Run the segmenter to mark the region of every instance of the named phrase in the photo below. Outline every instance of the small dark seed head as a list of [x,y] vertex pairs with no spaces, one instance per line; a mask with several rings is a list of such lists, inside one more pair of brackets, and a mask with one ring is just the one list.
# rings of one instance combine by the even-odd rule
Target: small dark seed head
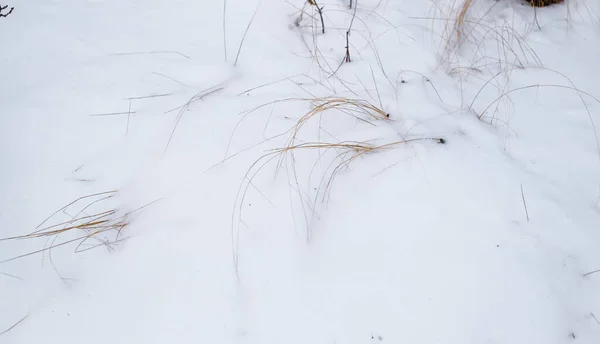
[[438,144],[446,144],[446,140],[442,138],[440,138],[438,142],[440,143]]

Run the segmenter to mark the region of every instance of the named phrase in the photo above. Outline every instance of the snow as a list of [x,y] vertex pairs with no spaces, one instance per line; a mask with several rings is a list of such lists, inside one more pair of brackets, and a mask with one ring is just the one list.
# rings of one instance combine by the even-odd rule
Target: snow
[[[0,343],[265,343],[600,343],[600,274],[590,273],[600,268],[600,151],[596,129],[600,113],[596,80],[600,76],[599,5],[581,0],[534,10],[516,0],[477,0],[470,7],[461,48],[444,50],[462,1],[358,0],[355,20],[346,0],[322,0],[326,32],[323,36],[315,8],[308,6],[298,28],[294,23],[305,1],[228,0],[226,6],[227,61],[223,58],[223,1],[106,0],[35,2],[12,0],[15,12],[0,21],[3,42],[0,52],[0,238],[29,235],[50,215],[75,200],[79,201],[48,220],[47,225],[115,209],[114,219],[129,213],[119,244],[80,240],[17,259],[13,258],[80,237],[82,232],[73,229],[57,239],[0,240]],[[289,143],[292,128],[323,97],[358,98],[383,109],[391,117],[375,119],[364,113],[330,110],[307,120],[293,144],[355,142],[395,146],[361,155],[334,169],[354,153],[343,149],[296,149],[293,154],[267,155]],[[339,66],[345,54],[346,31],[352,21],[350,62]],[[112,198],[83,196],[118,190]],[[99,240],[116,240],[115,232],[100,233]]]

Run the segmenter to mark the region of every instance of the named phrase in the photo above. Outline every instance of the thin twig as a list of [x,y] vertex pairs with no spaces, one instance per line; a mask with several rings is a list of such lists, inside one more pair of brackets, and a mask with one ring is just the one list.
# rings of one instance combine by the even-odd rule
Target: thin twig
[[14,7],[11,7],[11,8],[8,13],[4,14],[1,13],[1,11],[4,11],[7,7],[8,9],[8,5],[4,5],[6,6],[0,6],[0,17],[6,17],[12,13],[14,9]]
[[247,34],[249,30],[260,7],[260,2],[247,26],[245,31],[240,42],[237,53],[236,58],[234,62],[234,66],[236,66],[245,40]]
[[136,55],[155,54],[176,54],[181,56],[187,59],[190,59],[190,57],[184,54],[177,51],[150,51],[148,52],[140,52],[122,53],[110,54],[110,56],[121,56]]
[[583,277],[585,277],[589,275],[593,275],[592,274],[600,272],[600,269],[596,270],[583,274]]
[[286,81],[293,78],[303,75],[301,74],[297,74],[295,75],[281,79],[254,87],[251,88],[243,91],[236,94],[236,96],[240,96],[244,94],[260,88],[266,87],[280,82]]
[[351,61],[351,59],[349,49],[349,39],[350,31],[347,31],[346,34],[346,42],[345,51],[346,49],[344,61],[346,63],[350,63]]
[[[349,48],[350,44],[349,42],[349,38],[353,24],[354,21],[356,17],[357,7],[357,3],[354,9],[352,18],[347,31],[346,32],[346,55],[345,62],[351,62]],[[352,7],[352,0],[350,3],[350,10]]]
[[187,103],[180,107],[180,110],[177,116],[176,121],[167,143],[163,152],[163,156],[165,155],[168,148],[172,140],[178,125],[183,115],[188,109],[192,103],[198,100],[203,100],[207,96],[222,90],[225,88],[223,87],[215,86],[208,89],[202,91],[193,96]]
[[163,94],[149,95],[147,96],[131,97],[125,99],[132,100],[136,100],[152,98],[163,97],[174,95],[171,93],[167,94]]
[[358,0],[357,0],[355,6],[353,13],[353,16],[350,23],[348,30],[349,32],[352,29],[353,23],[356,17],[356,15],[358,4]]
[[171,77],[161,73],[155,72],[151,73],[157,75],[158,75],[168,79],[177,83],[187,88],[189,88],[191,87]]
[[20,277],[10,274],[2,272],[0,272],[0,274],[5,276],[9,277],[23,281],[24,279]]
[[521,183],[521,191],[523,203],[526,215],[527,221],[529,222],[530,220],[527,207],[525,198],[523,189],[523,185]]
[[129,106],[127,116],[126,134],[125,136],[127,136],[128,135],[129,127],[131,112],[131,105],[132,101],[133,100],[129,99]]
[[[117,194],[117,190],[112,190],[110,191],[102,192],[88,195],[80,197],[63,207],[59,209],[42,221],[36,228],[36,230],[37,230],[43,225],[51,218],[55,216],[55,215],[81,200],[97,196],[99,196],[110,195],[104,198],[110,198]],[[37,232],[30,233],[33,234],[39,232],[39,231],[35,231]]]
[[317,9],[318,14],[319,14],[322,26],[322,33],[325,34],[325,27],[323,15],[322,10],[323,12],[323,7],[320,7],[316,1],[317,0],[308,0],[309,4],[313,6]]
[[377,84],[376,79],[375,79],[373,70],[370,66],[370,69],[373,81],[376,91],[378,98],[379,103],[380,105],[380,109],[384,110],[383,109],[383,107],[380,95]]
[[6,330],[0,333],[0,336],[7,333],[8,332],[17,326],[26,319],[29,315],[30,314],[27,314],[17,322],[9,328]]
[[106,116],[110,116],[125,115],[134,114],[138,112],[133,111],[129,111],[127,112],[118,112],[110,113],[94,114],[88,115],[94,117]]

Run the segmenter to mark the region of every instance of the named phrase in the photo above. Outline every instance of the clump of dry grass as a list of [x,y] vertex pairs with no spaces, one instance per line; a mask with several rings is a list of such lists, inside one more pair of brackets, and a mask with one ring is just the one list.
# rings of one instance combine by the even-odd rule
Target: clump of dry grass
[[[28,234],[0,239],[0,241],[46,239],[43,248],[1,261],[2,263],[37,254],[48,252],[50,256],[52,249],[73,243],[77,243],[74,250],[75,254],[102,246],[113,251],[114,245],[126,239],[122,237],[123,231],[129,224],[131,214],[140,210],[151,203],[132,211],[121,214],[119,210],[112,207],[110,201],[118,194],[116,190],[104,192],[87,195],[79,198],[59,209],[37,226],[35,231]],[[67,221],[59,220],[59,217],[68,217]],[[68,236],[65,240],[59,240],[64,236]]]
[[[266,165],[278,158],[283,159],[287,158],[291,163],[291,171],[288,175],[288,181],[299,198],[306,227],[306,241],[310,240],[311,235],[310,226],[312,219],[316,214],[318,198],[324,202],[329,193],[336,176],[356,159],[365,155],[392,149],[411,142],[431,140],[442,145],[447,142],[442,138],[416,138],[390,142],[383,144],[377,145],[366,142],[308,142],[286,147],[274,149],[262,156],[253,163],[247,171],[238,192],[232,217],[232,247],[233,257],[236,274],[239,274],[239,242],[240,224],[243,223],[242,216],[244,201],[250,186],[255,187],[253,181]],[[328,165],[322,176],[313,199],[309,199],[303,194],[296,170],[294,153],[304,150],[324,150],[319,159],[328,151],[332,150],[336,151],[335,157]]]
[[299,119],[293,128],[293,132],[288,141],[288,146],[293,146],[294,142],[297,138],[299,132],[310,119],[324,114],[333,110],[340,112],[364,122],[368,122],[368,120],[389,120],[390,115],[380,108],[365,100],[361,99],[354,99],[342,97],[321,97],[323,98],[303,99],[311,103],[312,109]]
[[[318,201],[325,202],[336,176],[358,158],[370,154],[392,149],[402,145],[417,141],[430,140],[443,144],[446,140],[439,138],[424,138],[402,139],[380,144],[372,143],[368,141],[343,141],[339,142],[321,141],[303,141],[300,134],[305,131],[307,123],[311,121],[321,121],[321,116],[333,113],[342,114],[365,124],[374,125],[391,121],[389,114],[379,107],[365,100],[333,96],[335,97],[300,98],[288,99],[282,101],[307,101],[311,106],[310,110],[295,120],[295,124],[289,129],[276,137],[288,135],[283,147],[268,150],[247,169],[236,196],[234,209],[232,215],[232,250],[235,269],[238,274],[239,259],[238,255],[240,226],[243,222],[242,216],[246,196],[250,187],[254,187],[262,196],[266,198],[257,188],[254,182],[259,173],[270,163],[275,160],[279,160],[276,170],[285,167],[290,188],[290,198],[294,192],[300,201],[304,222],[306,226],[306,240],[310,240],[310,224],[317,211],[317,205]],[[329,152],[333,152],[333,157],[325,169],[316,187],[312,189],[313,197],[303,190],[303,186],[298,174],[295,154],[308,151],[318,151],[318,157],[309,174],[306,184],[310,184],[310,180],[317,164]],[[262,105],[250,111],[254,111],[266,105]]]
[[[490,1],[486,8],[481,8],[480,3],[473,0],[455,0],[449,4],[438,1],[434,2],[434,14],[427,18],[420,18],[444,23],[442,31],[439,35],[441,42],[440,60],[450,74],[454,74],[459,71],[473,71],[479,73],[483,70],[498,67],[502,69],[514,66],[524,68],[531,65],[540,67],[542,63],[536,53],[526,41],[524,35],[515,30],[509,22],[505,20],[501,23],[493,21],[489,14],[498,1]],[[471,56],[463,55],[464,51],[469,51]]]

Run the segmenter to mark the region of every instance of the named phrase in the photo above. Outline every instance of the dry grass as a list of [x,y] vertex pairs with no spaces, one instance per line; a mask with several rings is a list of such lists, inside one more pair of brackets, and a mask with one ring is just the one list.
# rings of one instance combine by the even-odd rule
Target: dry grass
[[462,42],[464,32],[465,22],[467,17],[467,13],[473,2],[473,0],[465,0],[458,12],[457,18],[453,30],[453,34],[456,35],[458,43]]
[[[293,186],[293,190],[299,197],[306,229],[306,241],[310,240],[311,235],[310,224],[316,215],[318,199],[325,202],[336,176],[356,159],[365,155],[392,149],[402,145],[418,141],[433,141],[440,144],[445,144],[445,140],[441,138],[416,138],[390,142],[384,144],[376,145],[365,142],[308,142],[286,147],[274,149],[257,159],[246,172],[243,183],[239,187],[232,218],[232,247],[233,257],[236,274],[239,274],[239,242],[240,226],[243,222],[242,215],[246,197],[248,190],[251,186],[255,188],[254,180],[264,167],[277,158],[286,159],[291,163],[288,172],[288,185]],[[305,150],[324,150],[319,159],[328,151],[335,150],[335,157],[328,165],[322,176],[313,198],[309,198],[303,194],[296,169],[294,153]]]
[[304,99],[305,101],[309,101],[313,108],[298,120],[288,141],[288,147],[293,146],[300,131],[309,120],[333,110],[340,112],[364,122],[368,122],[368,120],[389,120],[389,114],[382,109],[365,100],[340,97],[322,97],[324,98]]
[[[303,221],[306,226],[306,240],[310,240],[310,224],[317,213],[317,203],[326,201],[336,177],[343,169],[348,167],[355,160],[366,155],[392,149],[402,145],[417,141],[432,140],[438,143],[446,143],[442,138],[418,138],[397,140],[381,144],[376,144],[366,141],[349,141],[333,142],[320,140],[316,141],[303,141],[300,137],[307,129],[307,123],[311,121],[319,121],[319,132],[323,129],[320,124],[323,116],[335,113],[344,115],[361,123],[372,125],[384,124],[390,121],[389,114],[379,107],[365,100],[340,97],[318,97],[313,99],[307,98],[286,99],[282,101],[302,101],[307,102],[311,105],[310,110],[295,120],[295,124],[289,129],[275,137],[287,136],[284,146],[267,151],[248,168],[236,196],[234,209],[232,215],[232,249],[235,268],[237,274],[239,265],[239,241],[240,225],[244,224],[242,215],[247,194],[250,187],[254,188],[264,197],[269,200],[257,187],[254,183],[256,178],[270,162],[278,160],[276,171],[281,168],[285,168],[290,190],[290,201],[294,192],[301,203]],[[301,181],[296,164],[296,154],[309,151],[317,152],[318,156],[308,176],[308,181]],[[332,158],[323,171],[319,181],[315,188],[311,190],[314,196],[309,196],[309,192],[303,191],[303,186],[308,186],[316,166],[329,152],[333,152]],[[267,105],[264,104],[251,110],[247,115]],[[295,220],[294,208],[292,206],[292,215]]]
[[0,336],[1,336],[7,333],[19,325],[28,318],[29,314],[26,315],[22,317],[22,318],[7,329],[1,332],[0,331]]
[[[478,13],[473,13],[476,1],[472,0],[456,0],[449,4],[439,1],[434,2],[433,12],[432,16],[418,19],[427,19],[434,23],[443,22],[442,31],[439,35],[442,47],[439,53],[441,64],[445,66],[448,73],[453,74],[469,71],[479,73],[484,70],[496,68],[503,69],[513,66],[524,68],[531,66],[542,66],[541,61],[534,50],[527,43],[523,35],[513,28],[509,22],[505,20],[501,23],[491,22],[490,12],[500,2],[490,2],[487,8],[478,7]],[[468,52],[470,56],[464,53]]]
[[296,124],[286,131],[273,137],[265,139],[264,143],[278,137],[290,134],[286,146],[293,146],[295,141],[298,137],[299,132],[310,119],[323,114],[332,110],[345,114],[365,123],[369,123],[369,120],[389,120],[389,114],[380,108],[365,100],[340,97],[317,97],[313,98],[289,98],[277,100],[259,105],[251,109],[241,112],[242,118],[237,122],[231,135],[227,146],[224,158],[220,163],[221,164],[240,153],[229,155],[230,150],[233,138],[235,134],[242,122],[257,111],[266,107],[287,102],[305,102],[311,104],[311,110],[297,120]]
[[[111,207],[111,200],[117,196],[118,192],[115,190],[83,196],[59,209],[47,218],[32,232],[28,234],[0,239],[0,241],[27,240],[42,239],[46,240],[43,248],[13,257],[0,262],[3,263],[36,254],[48,252],[51,261],[51,249],[70,244],[75,244],[74,253],[83,252],[98,247],[105,247],[111,251],[114,245],[126,239],[122,237],[123,232],[130,222],[130,216],[134,213],[153,203],[148,204],[135,210],[121,214],[119,210]],[[68,217],[68,221],[58,220],[59,217]],[[62,241],[62,236],[69,236]]]
[[173,138],[177,128],[183,116],[189,109],[193,104],[204,99],[206,97],[213,94],[218,92],[224,89],[224,85],[220,84],[201,91],[197,93],[193,96],[183,105],[174,109],[165,112],[165,114],[178,110],[174,125],[168,140],[163,151],[163,156],[165,155]]

